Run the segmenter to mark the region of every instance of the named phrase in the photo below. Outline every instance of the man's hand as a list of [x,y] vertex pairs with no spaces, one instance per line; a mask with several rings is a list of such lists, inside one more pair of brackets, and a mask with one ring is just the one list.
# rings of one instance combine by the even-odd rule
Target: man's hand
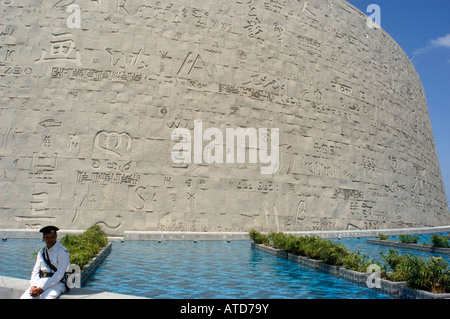
[[32,286],[34,287],[31,287],[30,291],[30,295],[34,297],[36,297],[40,296],[43,292],[44,290],[40,287]]

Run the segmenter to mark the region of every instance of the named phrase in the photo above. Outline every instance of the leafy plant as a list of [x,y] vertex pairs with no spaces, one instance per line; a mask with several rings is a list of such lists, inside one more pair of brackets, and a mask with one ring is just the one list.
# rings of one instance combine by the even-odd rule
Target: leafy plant
[[397,250],[389,249],[389,253],[383,256],[383,258],[386,263],[385,269],[392,270],[392,273],[387,273],[386,277],[391,280],[396,281],[407,281],[408,285],[413,288],[429,291],[436,293],[442,293],[450,290],[450,275],[447,263],[443,259],[442,257],[432,257],[428,260],[424,260],[417,256],[409,254],[403,255],[399,255]]
[[346,256],[345,256],[343,260],[343,264],[347,269],[356,271],[361,272],[366,272],[367,268],[372,264],[375,264],[375,261],[364,254],[361,254],[359,250],[355,252],[351,252]]
[[306,236],[302,238],[300,242],[301,246],[301,250],[303,251],[305,256],[312,259],[320,259],[320,252],[319,247],[320,243],[320,238],[316,236]]
[[431,242],[432,246],[437,247],[450,248],[450,244],[448,240],[445,236],[440,236],[436,234],[433,234],[431,237]]
[[106,234],[99,225],[93,225],[84,232],[83,234],[79,235],[68,234],[63,237],[60,242],[70,253],[70,262],[73,264],[77,264],[81,268],[89,262],[102,248],[108,244],[108,240]]
[[325,262],[325,263],[337,266],[342,266],[344,263],[344,259],[349,253],[348,249],[344,245],[339,245],[330,241],[324,240],[321,243],[319,258]]
[[399,235],[400,241],[403,243],[412,243],[416,244],[417,243],[419,238],[417,236],[407,235]]
[[377,235],[378,239],[383,240],[387,240],[388,238],[388,236],[384,234],[380,233]]
[[344,259],[349,253],[348,249],[346,247],[318,237],[319,236],[302,236],[298,237],[293,235],[289,235],[279,232],[271,232],[266,236],[252,229],[249,234],[250,238],[256,243],[262,243],[297,255],[304,256],[313,259],[319,259],[331,265],[343,265]]
[[[390,249],[387,254],[380,253],[385,264],[380,264],[359,251],[354,252],[350,251],[344,246],[316,236],[299,236],[287,235],[280,232],[276,233],[274,232],[264,235],[252,229],[249,235],[251,239],[256,242],[261,243],[299,255],[314,259],[319,259],[326,263],[331,265],[344,266],[349,269],[361,272],[366,272],[369,265],[374,264],[379,264],[382,269],[382,276],[393,281],[407,281],[408,285],[413,288],[425,290],[437,293],[442,292],[450,292],[450,275],[447,263],[440,257],[432,257],[428,260],[424,260],[419,257],[410,254],[400,255],[397,250]],[[413,236],[405,235],[403,240],[417,242],[418,238]]]
[[262,233],[255,231],[253,228],[249,233],[249,237],[257,244],[263,244],[269,246],[270,246],[270,242],[268,236],[266,235],[260,234]]
[[257,244],[262,244],[262,239],[261,241],[260,233],[253,229],[252,228],[249,232],[249,236],[251,240]]
[[413,263],[417,264],[421,259],[415,259],[415,257],[409,254],[405,255],[399,255],[397,250],[390,249],[387,255],[380,253],[383,258],[384,262],[387,264],[383,267],[386,272],[384,273],[386,278],[393,281],[407,281],[410,276],[411,270],[411,264]]
[[450,290],[450,273],[448,268],[448,264],[444,261],[442,257],[431,257],[424,265],[422,271],[417,276],[413,276],[410,280],[411,285],[416,287],[416,288],[430,291],[434,293],[443,293]]
[[388,267],[391,268],[386,270],[392,270],[394,271],[397,267],[397,266],[401,261],[401,257],[398,252],[397,250],[392,250],[394,249],[389,248],[388,254],[386,255],[384,255],[382,251],[380,254]]

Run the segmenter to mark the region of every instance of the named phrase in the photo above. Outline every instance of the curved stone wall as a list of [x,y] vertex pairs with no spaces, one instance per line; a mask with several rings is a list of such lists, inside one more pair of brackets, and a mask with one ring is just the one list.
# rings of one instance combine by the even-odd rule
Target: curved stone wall
[[252,228],[263,231],[371,229],[449,225],[449,215],[424,92],[417,74],[404,52],[384,31],[367,27],[365,15],[343,0],[236,0],[232,1],[200,0],[143,1],[137,0],[1,1],[0,42],[0,228],[37,228],[47,224],[56,224],[63,229],[84,229],[95,223],[102,224],[109,233],[121,233],[126,230],[177,231],[247,231]]

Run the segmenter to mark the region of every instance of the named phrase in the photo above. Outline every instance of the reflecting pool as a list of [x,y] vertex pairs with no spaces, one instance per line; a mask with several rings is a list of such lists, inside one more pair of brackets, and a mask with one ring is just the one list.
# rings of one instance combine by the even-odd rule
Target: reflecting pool
[[36,257],[32,255],[46,244],[40,239],[9,239],[6,241],[0,241],[0,275],[5,276],[23,279],[30,279],[32,269],[35,263]]
[[200,241],[196,243],[192,241],[164,241],[160,243],[152,241],[130,241],[128,242],[114,242],[111,253],[87,285],[86,288],[90,288],[153,298],[183,298],[198,299],[233,298],[240,299],[265,298],[269,299],[348,298],[354,299],[385,298],[389,297],[368,288],[359,286],[298,264],[255,249],[251,249],[249,241]]
[[[389,297],[366,287],[359,286],[298,264],[252,248],[249,241],[161,241],[128,241],[122,242],[114,241],[111,252],[85,287],[89,288],[158,299],[163,298],[171,299],[175,298],[208,299],[221,298],[250,299],[254,298],[271,299],[324,299],[328,298],[351,299],[377,299]],[[9,239],[0,243],[0,275],[25,279],[29,279],[35,259],[32,254],[45,245],[40,239]],[[421,257],[442,256],[450,265],[450,255],[432,254],[425,252],[371,244],[367,244],[367,238],[343,238],[332,240],[346,246],[353,251],[358,250],[376,260],[381,261],[380,252],[386,253],[391,249],[398,250],[400,254],[412,253]],[[429,243],[431,235],[419,235],[419,242]],[[389,236],[390,239],[398,240],[397,236]]]
[[[420,257],[420,258],[427,259],[432,256],[439,256],[443,258],[446,262],[450,264],[450,255],[433,253],[417,250],[396,247],[373,244],[368,244],[367,241],[368,238],[344,238],[340,239],[329,239],[339,244],[341,244],[353,251],[359,251],[378,261],[382,261],[382,256],[381,258],[380,253],[387,254],[390,249],[396,250],[402,255],[409,253],[413,254]],[[421,235],[413,235],[419,237],[418,243],[430,244],[431,234],[425,234]],[[389,236],[390,240],[400,241],[399,236]],[[448,234],[444,233],[438,235],[442,236]],[[376,239],[373,236],[372,239]]]

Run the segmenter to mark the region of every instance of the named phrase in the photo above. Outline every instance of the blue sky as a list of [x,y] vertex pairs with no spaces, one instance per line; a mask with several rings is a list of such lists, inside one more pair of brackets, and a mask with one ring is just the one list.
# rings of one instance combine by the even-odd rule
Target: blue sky
[[450,79],[450,0],[346,0],[365,13],[370,16],[373,11],[367,12],[367,7],[371,4],[377,4],[381,11],[381,27],[394,39],[410,58],[420,76],[426,95],[442,174],[447,195],[447,199],[450,203]]

